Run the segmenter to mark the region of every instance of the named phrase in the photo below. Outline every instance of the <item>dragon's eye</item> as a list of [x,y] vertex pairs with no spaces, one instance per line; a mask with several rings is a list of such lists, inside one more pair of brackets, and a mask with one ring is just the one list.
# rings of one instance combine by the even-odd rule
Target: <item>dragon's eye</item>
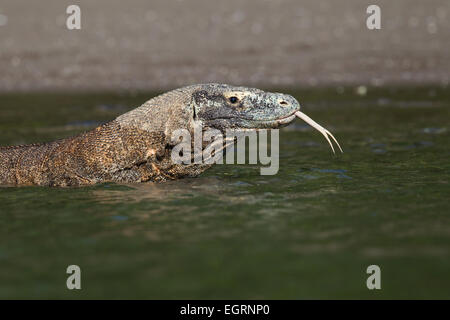
[[238,99],[237,97],[233,96],[229,98],[229,100],[232,104],[237,103]]

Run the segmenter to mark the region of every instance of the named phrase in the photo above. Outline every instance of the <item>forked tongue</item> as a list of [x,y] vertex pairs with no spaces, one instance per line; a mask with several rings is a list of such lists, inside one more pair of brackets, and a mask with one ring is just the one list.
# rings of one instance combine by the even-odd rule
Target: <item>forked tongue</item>
[[322,134],[328,142],[334,154],[335,152],[333,145],[330,140],[328,136],[332,138],[339,148],[342,154],[344,152],[343,151],[338,142],[335,138],[329,131],[318,124],[308,116],[305,114],[299,111],[298,110],[295,114],[297,117],[303,120]]

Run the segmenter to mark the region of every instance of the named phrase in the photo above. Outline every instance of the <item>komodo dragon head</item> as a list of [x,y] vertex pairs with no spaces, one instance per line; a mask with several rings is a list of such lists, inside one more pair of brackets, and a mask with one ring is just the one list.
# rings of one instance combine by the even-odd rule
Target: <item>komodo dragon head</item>
[[227,128],[244,129],[274,129],[290,123],[295,119],[295,112],[300,111],[300,106],[296,99],[287,94],[266,92],[258,89],[252,88],[223,85],[210,84],[202,86],[202,88],[193,92],[193,97],[194,119],[199,119],[206,126],[222,130]]

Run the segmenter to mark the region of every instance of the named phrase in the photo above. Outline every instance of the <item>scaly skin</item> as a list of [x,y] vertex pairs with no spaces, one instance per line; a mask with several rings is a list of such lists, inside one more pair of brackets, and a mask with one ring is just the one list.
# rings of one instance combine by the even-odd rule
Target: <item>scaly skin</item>
[[193,133],[193,127],[200,124],[204,130],[217,129],[225,133],[226,128],[247,129],[277,128],[287,124],[294,120],[294,113],[300,109],[298,102],[291,96],[278,93],[271,93],[256,89],[219,84],[200,84],[177,89],[156,97],[146,102],[140,107],[122,115],[110,122],[77,136],[49,143],[20,146],[0,147],[0,185],[14,185],[71,186],[90,185],[103,182],[136,183],[150,181],[160,181],[198,175],[211,166],[207,164],[198,164],[186,165],[173,163],[171,159],[171,151],[174,145],[171,139],[172,131],[179,129],[186,129]]

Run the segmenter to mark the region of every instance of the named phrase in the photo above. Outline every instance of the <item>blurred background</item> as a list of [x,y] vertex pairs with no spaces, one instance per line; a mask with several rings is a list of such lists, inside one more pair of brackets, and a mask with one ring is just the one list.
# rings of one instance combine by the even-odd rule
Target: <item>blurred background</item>
[[[197,299],[425,298],[450,298],[450,204],[447,197],[450,193],[450,90],[450,1],[446,0],[302,0],[152,1],[136,0],[44,1],[0,0],[0,146],[52,141],[85,132],[134,108],[163,91],[194,83],[221,82],[289,93],[299,100],[305,113],[334,133],[345,153],[333,156],[323,137],[300,119],[280,131],[280,170],[275,176],[260,176],[260,165],[217,165],[196,178],[135,185],[104,184],[81,188],[0,187],[0,298],[112,298]],[[66,289],[66,267],[75,264],[82,269],[82,291]],[[67,6],[75,4],[81,7],[81,30],[66,29]],[[373,3],[381,7],[381,30],[368,30],[366,8]],[[381,268],[381,290],[368,290],[366,267],[375,264]]]
[[[148,1],[142,0],[50,1],[3,0],[0,5],[0,91],[57,90],[160,90],[194,83],[215,82],[264,87],[332,86],[362,84],[377,86],[397,84],[419,84],[448,85],[450,72],[450,2],[446,0],[414,0],[380,1],[342,0],[338,1],[290,0],[242,0],[220,1],[182,0],[170,1],[162,0]],[[81,7],[81,30],[67,30],[66,25],[66,7],[75,3]],[[368,30],[366,26],[366,9],[371,3],[381,6],[381,30]]]

